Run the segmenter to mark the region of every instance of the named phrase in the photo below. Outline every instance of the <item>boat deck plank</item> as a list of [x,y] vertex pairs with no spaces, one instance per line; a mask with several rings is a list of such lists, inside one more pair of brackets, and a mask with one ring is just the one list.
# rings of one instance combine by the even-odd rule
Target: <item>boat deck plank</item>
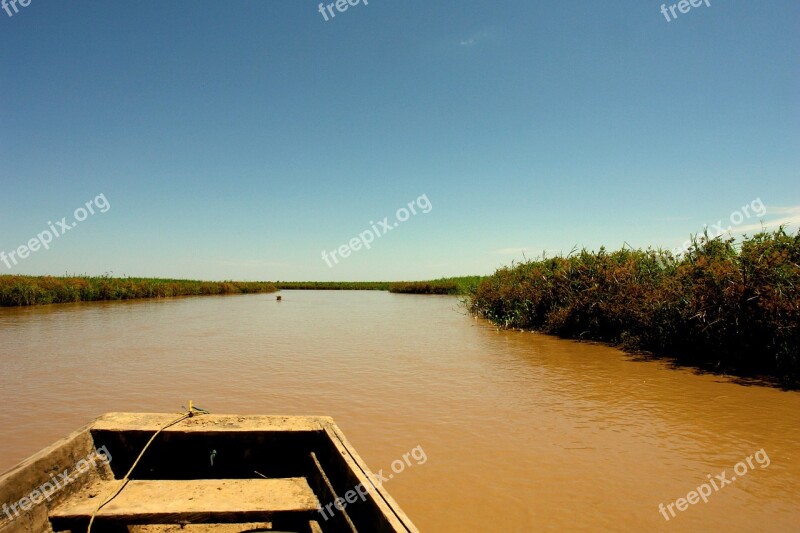
[[[133,523],[172,523],[183,520],[208,520],[216,518],[237,519],[268,516],[280,512],[305,512],[316,511],[319,507],[319,502],[305,478],[280,478],[276,479],[209,479],[187,480],[131,480],[117,496],[97,513],[98,518],[118,520],[129,520]],[[102,499],[113,493],[120,484],[119,480],[96,483],[88,490],[50,511],[50,519],[85,519],[91,516]]]
[[[314,416],[276,416],[254,415],[225,415],[209,414],[191,417],[163,430],[168,433],[188,433],[229,432],[238,433],[304,431],[322,431],[326,425],[334,423],[330,417]],[[144,413],[108,413],[95,420],[92,425],[92,430],[111,431],[157,431],[176,419],[180,414]]]

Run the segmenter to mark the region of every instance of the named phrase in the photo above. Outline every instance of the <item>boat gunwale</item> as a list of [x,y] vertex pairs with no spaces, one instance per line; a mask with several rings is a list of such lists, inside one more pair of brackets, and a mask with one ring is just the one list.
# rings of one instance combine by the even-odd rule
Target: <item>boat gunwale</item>
[[[225,433],[257,434],[286,433],[311,433],[322,434],[332,447],[332,451],[339,455],[347,470],[357,482],[350,488],[354,490],[358,484],[369,488],[368,496],[392,530],[414,533],[419,532],[397,503],[380,483],[375,483],[376,477],[330,416],[239,415],[203,413],[192,416],[161,431],[172,434],[202,434]],[[0,502],[17,502],[48,479],[46,472],[62,469],[64,458],[76,459],[70,465],[70,471],[78,460],[95,450],[95,432],[152,433],[160,430],[181,415],[177,413],[144,413],[112,412],[102,415],[30,456],[0,475]],[[113,477],[109,465],[69,486],[69,490],[58,490],[51,501],[35,504],[15,520],[8,519],[0,512],[0,533],[8,531],[39,531],[49,523],[49,510],[60,505],[75,493],[98,478]]]

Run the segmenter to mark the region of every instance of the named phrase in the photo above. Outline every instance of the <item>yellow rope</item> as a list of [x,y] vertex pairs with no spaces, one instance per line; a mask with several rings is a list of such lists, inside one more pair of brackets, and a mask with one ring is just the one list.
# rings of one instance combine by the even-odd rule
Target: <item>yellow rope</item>
[[136,459],[125,476],[123,477],[119,486],[108,498],[98,505],[92,514],[87,529],[87,533],[91,532],[92,525],[97,514],[101,509],[115,498],[123,489],[127,485],[130,476],[148,448],[157,436],[164,430],[180,422],[197,414],[208,414],[208,411],[193,406],[193,402],[189,400],[189,406],[188,411],[176,419],[161,427],[153,434]]

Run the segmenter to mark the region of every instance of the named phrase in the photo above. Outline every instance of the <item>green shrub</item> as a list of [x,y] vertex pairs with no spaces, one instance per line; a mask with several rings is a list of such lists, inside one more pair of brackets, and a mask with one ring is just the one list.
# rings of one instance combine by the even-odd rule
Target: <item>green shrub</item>
[[501,269],[479,284],[470,303],[472,312],[505,327],[538,330],[566,337],[598,340],[623,346],[628,349],[675,357],[680,362],[743,375],[761,374],[780,378],[785,384],[797,385],[800,374],[800,233],[791,236],[781,229],[747,238],[738,245],[731,239],[696,238],[692,250],[675,261],[664,261],[657,251],[625,249],[609,253],[604,248],[595,253],[584,250],[570,256],[530,261]]

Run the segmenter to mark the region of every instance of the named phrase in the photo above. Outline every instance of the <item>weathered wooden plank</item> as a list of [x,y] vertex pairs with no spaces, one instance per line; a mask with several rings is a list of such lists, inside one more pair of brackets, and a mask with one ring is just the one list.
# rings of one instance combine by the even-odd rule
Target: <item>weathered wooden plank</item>
[[[305,431],[321,431],[325,425],[333,422],[330,417],[303,416],[228,415],[203,414],[188,418],[166,429],[165,432],[278,432]],[[156,431],[179,417],[180,413],[169,414],[159,413],[109,413],[96,419],[92,425],[92,429],[108,431]]]
[[[250,518],[259,519],[274,513],[316,511],[320,505],[305,478],[283,478],[279,479],[211,479],[189,480],[131,480],[117,496],[97,513],[98,519],[109,519],[134,523],[175,523],[179,521],[206,521],[223,518],[227,521],[234,519],[244,520]],[[120,482],[114,481],[94,485],[91,490],[76,496],[50,512],[50,519],[72,520],[88,518],[95,510],[99,502],[113,492]]]

